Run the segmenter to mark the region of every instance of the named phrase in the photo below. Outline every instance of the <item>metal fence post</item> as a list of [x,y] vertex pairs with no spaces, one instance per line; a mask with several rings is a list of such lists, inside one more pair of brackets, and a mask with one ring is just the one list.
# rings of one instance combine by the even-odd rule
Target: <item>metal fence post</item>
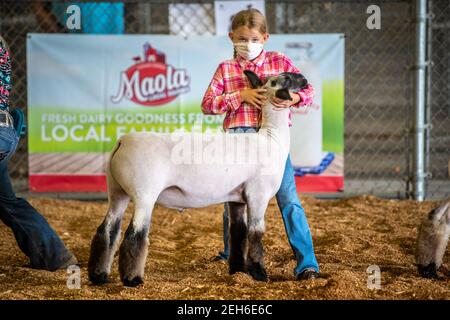
[[[431,141],[432,119],[432,71],[433,63],[432,58],[433,40],[433,32],[432,28],[433,22],[433,0],[428,0],[427,14],[428,16],[426,47],[427,54],[426,85],[426,92],[425,119],[426,123],[425,142],[425,169],[427,173],[431,173]],[[426,180],[425,187],[425,197],[429,197],[428,189],[431,176],[428,176]]]
[[424,139],[425,135],[425,103],[426,75],[425,71],[426,65],[426,30],[427,8],[427,0],[416,0],[416,32],[415,55],[415,63],[414,102],[414,123],[413,127],[414,131],[413,164],[413,198],[418,201],[423,201],[425,197],[425,152],[425,143]]

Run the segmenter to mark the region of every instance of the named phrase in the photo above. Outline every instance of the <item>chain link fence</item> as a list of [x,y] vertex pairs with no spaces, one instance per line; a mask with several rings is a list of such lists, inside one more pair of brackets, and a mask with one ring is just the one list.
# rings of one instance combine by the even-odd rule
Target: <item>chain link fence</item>
[[429,67],[428,82],[427,115],[426,113],[428,131],[426,156],[427,170],[429,177],[427,181],[427,196],[430,198],[441,198],[450,196],[448,173],[446,168],[450,158],[450,2],[446,0],[429,0],[429,6],[428,45]]
[[[414,111],[413,97],[415,26],[415,9],[413,1],[359,1],[355,0],[323,1],[279,1],[265,0],[266,14],[270,34],[306,33],[344,33],[346,38],[345,63],[345,195],[366,194],[401,198],[409,195],[412,152],[411,130]],[[431,59],[427,96],[427,118],[431,125],[427,133],[427,168],[430,175],[427,184],[428,198],[441,198],[447,196],[450,190],[447,168],[450,151],[449,112],[450,76],[450,5],[448,0],[430,0],[429,49]],[[148,34],[209,35],[215,33],[214,1],[160,1],[154,0],[105,3],[92,1],[84,4],[84,14],[101,16],[97,24],[105,24],[107,33]],[[1,1],[0,14],[0,33],[9,43],[13,55],[14,91],[11,98],[12,105],[27,109],[26,71],[26,34],[32,32],[67,32],[62,13],[73,1]],[[9,167],[16,187],[24,191],[27,187],[27,142],[24,138]],[[377,4],[381,10],[381,30],[369,30],[366,26],[368,5]],[[82,27],[84,32],[90,28],[95,32],[95,26]]]

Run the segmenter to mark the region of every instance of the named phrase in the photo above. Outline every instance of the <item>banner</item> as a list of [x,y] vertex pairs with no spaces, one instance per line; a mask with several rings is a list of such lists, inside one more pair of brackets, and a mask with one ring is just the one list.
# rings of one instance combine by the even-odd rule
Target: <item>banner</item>
[[[170,132],[177,130],[216,131],[222,128],[223,116],[203,115],[201,111],[201,102],[204,93],[219,63],[232,57],[233,52],[230,40],[225,36],[195,36],[189,37],[161,35],[107,35],[29,34],[27,42],[29,143],[29,174],[30,190],[40,192],[58,192],[62,191],[83,192],[106,190],[105,165],[110,151],[118,139],[124,134],[135,131]],[[315,104],[311,107],[293,110],[292,143],[291,153],[300,191],[321,192],[333,192],[343,189],[344,40],[341,35],[330,34],[272,35],[264,49],[285,52],[300,69],[316,90]]]

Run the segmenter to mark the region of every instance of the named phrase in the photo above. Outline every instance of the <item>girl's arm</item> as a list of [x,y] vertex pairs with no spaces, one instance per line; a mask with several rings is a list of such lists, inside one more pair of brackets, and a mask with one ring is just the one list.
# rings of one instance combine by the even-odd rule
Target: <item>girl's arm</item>
[[[300,97],[300,101],[292,106],[297,108],[301,106],[305,106],[313,104],[314,90],[310,83],[309,85],[308,83],[308,87],[304,89],[299,90],[297,93]],[[285,72],[300,73],[301,73],[299,69],[295,67],[290,58],[284,55],[284,60]]]
[[216,71],[211,81],[202,101],[201,107],[204,114],[222,114],[228,111],[235,110],[240,107],[241,103],[241,99],[240,90],[229,93],[224,93],[224,84],[222,70],[220,65]]

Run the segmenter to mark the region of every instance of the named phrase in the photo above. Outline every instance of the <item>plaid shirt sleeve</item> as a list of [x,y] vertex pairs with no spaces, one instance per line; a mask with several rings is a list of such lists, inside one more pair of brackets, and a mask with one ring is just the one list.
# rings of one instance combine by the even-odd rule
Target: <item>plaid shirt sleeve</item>
[[232,92],[228,93],[224,93],[224,81],[223,74],[221,66],[219,66],[216,71],[205,93],[201,106],[203,114],[222,114],[228,111],[232,111],[238,109],[241,104],[241,98],[239,90]]
[[[308,87],[304,89],[299,90],[297,93],[300,97],[300,101],[296,104],[292,105],[292,107],[296,107],[297,108],[301,106],[307,106],[313,104],[314,90],[310,83],[309,85],[308,83]],[[284,60],[285,72],[300,73],[301,73],[299,69],[295,67],[290,58],[284,55]]]

